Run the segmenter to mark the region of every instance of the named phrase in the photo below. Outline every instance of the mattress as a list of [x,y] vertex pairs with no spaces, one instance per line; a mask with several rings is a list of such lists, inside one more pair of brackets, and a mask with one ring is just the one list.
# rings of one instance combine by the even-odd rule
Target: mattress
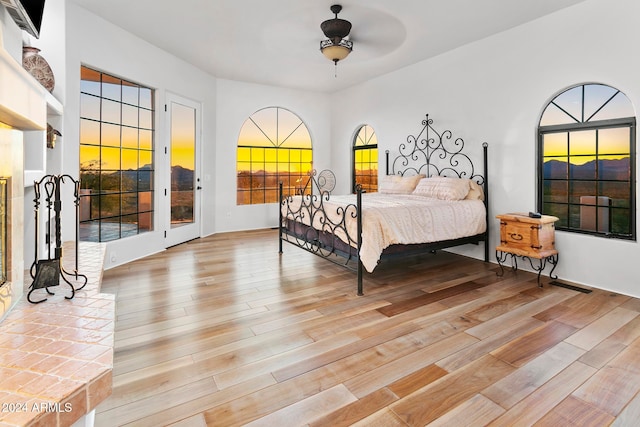
[[[365,193],[362,197],[362,242],[359,257],[365,269],[370,273],[374,270],[384,249],[395,244],[411,244],[430,243],[457,239],[476,235],[486,232],[486,212],[484,204],[481,200],[448,201],[410,194],[404,195],[397,194]],[[350,246],[357,246],[357,224],[355,212],[356,195],[331,195],[329,199],[322,199],[322,210],[318,199],[313,200],[306,196],[303,203],[303,196],[295,196],[281,206],[283,216],[287,218],[335,235]]]

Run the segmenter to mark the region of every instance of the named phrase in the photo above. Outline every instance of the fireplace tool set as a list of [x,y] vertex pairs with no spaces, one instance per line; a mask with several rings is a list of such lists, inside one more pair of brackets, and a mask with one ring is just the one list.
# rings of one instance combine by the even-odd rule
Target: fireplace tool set
[[[43,302],[48,298],[32,301],[31,296],[35,290],[44,288],[49,296],[55,294],[48,289],[60,285],[60,278],[70,286],[71,290],[70,296],[65,296],[66,299],[72,299],[75,295],[75,291],[84,288],[88,281],[87,276],[78,272],[79,212],[79,182],[69,175],[46,175],[39,181],[34,182],[35,195],[34,199],[35,223],[35,257],[30,269],[30,274],[33,280],[27,295],[27,300],[35,304]],[[74,200],[76,216],[75,221],[75,268],[72,272],[66,271],[62,264],[61,211],[62,209],[61,188],[67,181],[74,185]],[[39,238],[41,196],[44,197],[45,208],[47,221],[46,222],[45,241],[47,248],[47,257],[42,259],[39,258]],[[55,247],[52,255],[52,228],[55,238]],[[69,280],[73,279],[81,285],[77,287]],[[40,192],[44,189],[44,195]]]

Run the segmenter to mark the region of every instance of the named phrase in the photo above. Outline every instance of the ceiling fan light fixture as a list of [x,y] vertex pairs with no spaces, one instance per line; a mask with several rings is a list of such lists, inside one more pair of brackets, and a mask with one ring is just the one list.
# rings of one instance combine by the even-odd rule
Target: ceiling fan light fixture
[[332,40],[327,39],[322,41],[320,47],[322,54],[328,59],[334,62],[337,62],[344,59],[351,53],[353,44],[350,40],[341,40],[338,44],[334,44]]
[[332,61],[337,65],[338,61],[345,59],[351,52],[353,48],[353,42],[344,38],[349,35],[352,25],[349,21],[337,18],[337,14],[342,10],[342,5],[334,5],[329,9],[335,14],[334,18],[325,21],[321,23],[320,27],[327,39],[320,41],[320,50],[326,58]]

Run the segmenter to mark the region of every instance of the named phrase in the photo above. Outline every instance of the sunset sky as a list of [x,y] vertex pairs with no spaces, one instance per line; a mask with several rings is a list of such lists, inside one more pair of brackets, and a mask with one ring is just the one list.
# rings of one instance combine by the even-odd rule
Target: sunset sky
[[145,165],[153,164],[153,101],[153,90],[95,71],[83,66],[81,70],[81,86],[80,161],[83,168],[91,167],[95,169],[116,170],[137,169]]
[[195,109],[176,103],[172,103],[172,110],[171,133],[171,166],[181,166],[186,169],[195,170]]
[[598,131],[598,146],[596,147],[596,130],[576,131],[571,132],[569,142],[567,132],[544,134],[544,151],[545,161],[553,160],[566,161],[568,155],[571,164],[583,164],[595,159],[594,153],[598,152],[598,158],[602,160],[607,159],[619,159],[629,157],[629,150],[630,130],[628,127],[620,128],[602,129]]
[[[246,120],[241,129],[238,140],[237,159],[237,171],[264,170],[271,172],[281,171],[286,172],[307,172],[312,166],[312,157],[311,144],[311,138],[307,128],[299,117],[287,110],[280,108],[265,108],[254,113],[250,118]],[[308,150],[298,150],[298,148],[305,148]],[[249,147],[262,147],[260,148],[247,148]]]
[[[571,125],[582,123],[588,124],[593,122],[618,118],[634,117],[635,115],[631,102],[624,94],[611,87],[598,84],[588,84],[575,87],[560,94],[546,107],[540,121],[540,126]],[[599,160],[629,158],[629,151],[630,131],[629,127],[619,127],[597,130],[579,130],[565,131],[544,134],[544,153],[545,161],[557,160],[578,165],[594,160],[597,152]]]

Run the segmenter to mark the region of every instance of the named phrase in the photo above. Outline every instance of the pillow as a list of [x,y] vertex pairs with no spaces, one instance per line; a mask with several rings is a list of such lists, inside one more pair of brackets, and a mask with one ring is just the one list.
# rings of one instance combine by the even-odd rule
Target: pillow
[[444,200],[461,200],[465,198],[469,192],[470,188],[469,179],[465,179],[437,176],[426,178],[420,180],[412,194],[432,198]]
[[378,189],[378,192],[386,194],[411,194],[420,180],[425,177],[424,173],[419,175],[410,176],[388,175],[383,176]]
[[465,200],[479,200],[484,201],[484,191],[482,186],[475,181],[470,179],[469,181],[470,189],[466,197],[465,196]]

